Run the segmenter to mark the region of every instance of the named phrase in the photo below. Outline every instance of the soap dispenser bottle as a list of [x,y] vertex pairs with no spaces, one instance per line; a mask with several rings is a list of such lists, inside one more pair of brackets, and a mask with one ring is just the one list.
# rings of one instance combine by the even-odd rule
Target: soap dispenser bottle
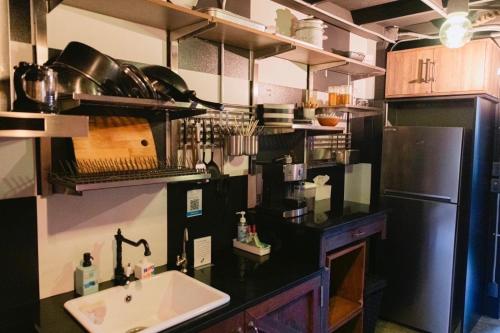
[[241,211],[236,213],[236,214],[241,216],[239,222],[237,230],[237,237],[238,241],[243,242],[247,242],[248,232],[248,227],[245,216],[246,212],[245,211]]
[[83,259],[81,263],[77,268],[75,272],[75,287],[76,293],[82,296],[88,295],[94,293],[98,291],[97,270],[95,266],[92,263],[93,258],[90,253],[87,252],[83,254]]

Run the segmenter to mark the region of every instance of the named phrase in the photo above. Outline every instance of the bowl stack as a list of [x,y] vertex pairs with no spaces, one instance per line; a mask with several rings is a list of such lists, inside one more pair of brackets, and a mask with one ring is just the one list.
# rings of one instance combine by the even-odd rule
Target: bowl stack
[[281,127],[291,127],[293,123],[294,118],[294,114],[295,104],[259,104],[257,110],[260,123],[266,126]]
[[327,39],[327,36],[324,35],[325,28],[327,27],[322,20],[317,19],[313,18],[310,18],[297,21],[294,31],[295,38],[314,45],[320,48],[323,48],[323,41]]

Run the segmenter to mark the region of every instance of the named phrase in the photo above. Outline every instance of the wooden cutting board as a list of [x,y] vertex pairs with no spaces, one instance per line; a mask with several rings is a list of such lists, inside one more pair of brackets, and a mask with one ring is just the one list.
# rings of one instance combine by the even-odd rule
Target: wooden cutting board
[[156,149],[151,128],[147,120],[143,118],[134,117],[108,116],[93,116],[89,118],[89,137],[73,138],[73,143],[76,160],[87,160],[132,159],[140,157],[147,157],[156,159]]

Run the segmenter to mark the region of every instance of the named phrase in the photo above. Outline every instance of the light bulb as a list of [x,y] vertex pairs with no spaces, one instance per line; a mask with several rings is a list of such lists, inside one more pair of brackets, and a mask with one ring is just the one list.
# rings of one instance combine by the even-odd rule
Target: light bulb
[[442,25],[440,29],[440,39],[443,45],[449,48],[459,48],[461,47],[471,40],[473,33],[472,29],[472,25],[470,21],[467,17],[467,13],[461,12],[457,12],[449,15],[445,22]]

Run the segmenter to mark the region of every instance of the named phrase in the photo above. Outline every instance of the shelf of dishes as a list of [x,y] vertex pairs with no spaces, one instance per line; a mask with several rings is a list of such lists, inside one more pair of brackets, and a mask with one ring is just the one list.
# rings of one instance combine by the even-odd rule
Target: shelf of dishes
[[250,21],[235,20],[229,16],[218,15],[210,11],[205,13],[180,6],[162,0],[123,0],[111,1],[89,0],[63,0],[61,3],[82,9],[170,31],[179,38],[189,36],[196,36],[200,38],[254,51],[254,55],[256,59],[276,56],[288,60],[314,66],[311,70],[328,69],[341,73],[352,75],[352,80],[385,74],[385,69],[327,51],[312,44],[301,41],[297,39],[266,31],[264,25],[259,26]]
[[24,112],[0,111],[0,138],[29,138],[52,137],[83,137],[88,135],[89,128],[88,121],[88,117],[84,116],[57,115],[52,114]]
[[365,38],[377,41],[385,41],[393,44],[396,41],[380,33],[372,30],[365,27],[354,24],[346,19],[336,15],[333,13],[320,8],[316,5],[314,5],[302,0],[271,0],[280,4],[308,15],[313,16],[327,23],[348,31]]

